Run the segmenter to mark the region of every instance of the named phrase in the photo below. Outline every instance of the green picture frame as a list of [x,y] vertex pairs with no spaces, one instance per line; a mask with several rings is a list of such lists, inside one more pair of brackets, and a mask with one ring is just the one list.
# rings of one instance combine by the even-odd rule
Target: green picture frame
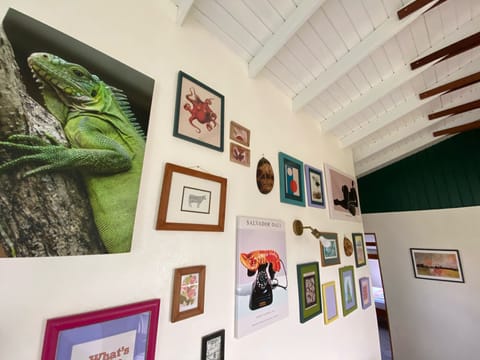
[[365,247],[364,238],[362,233],[352,233],[352,238],[354,250],[356,267],[360,267],[366,265],[367,261],[367,258],[365,252]]
[[280,196],[281,202],[299,206],[305,207],[304,175],[304,167],[303,162],[279,151],[278,158],[279,162],[280,184]]
[[354,268],[351,264],[350,266],[345,266],[339,269],[339,273],[341,294],[342,304],[343,316],[346,316],[356,310],[358,306],[357,303]]
[[300,322],[303,323],[322,313],[322,303],[320,283],[319,266],[319,262],[310,262],[308,263],[298,264],[297,267],[298,292],[299,298],[299,314]]

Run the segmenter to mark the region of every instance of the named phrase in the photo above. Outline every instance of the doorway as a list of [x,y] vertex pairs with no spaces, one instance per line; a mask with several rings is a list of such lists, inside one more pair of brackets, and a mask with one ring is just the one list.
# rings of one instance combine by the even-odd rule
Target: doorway
[[377,320],[381,350],[382,360],[393,360],[390,332],[390,326],[388,317],[387,306],[384,294],[383,285],[383,280],[381,271],[380,260],[377,245],[376,233],[365,233],[365,241],[367,252],[369,266],[372,285],[372,297],[374,301],[377,316]]

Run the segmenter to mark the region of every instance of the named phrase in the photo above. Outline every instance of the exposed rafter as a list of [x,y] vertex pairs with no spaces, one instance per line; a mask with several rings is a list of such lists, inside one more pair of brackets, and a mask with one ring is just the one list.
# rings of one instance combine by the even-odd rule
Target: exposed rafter
[[439,60],[444,60],[474,48],[480,45],[480,31],[474,34],[457,42],[443,48],[439,50],[433,52],[421,58],[414,61],[410,64],[412,70],[422,66],[433,61]]
[[469,131],[480,128],[480,120],[479,120],[466,124],[445,129],[433,132],[433,136],[436,137],[443,135],[453,134],[458,133]]
[[475,73],[462,78],[442,85],[428,90],[423,92],[419,94],[419,99],[424,99],[434,95],[457,90],[476,83],[480,81],[480,72]]
[[178,0],[176,1],[177,5],[177,17],[176,21],[177,25],[182,26],[193,5],[194,1],[195,0]]
[[433,120],[444,116],[450,115],[454,115],[480,108],[480,100],[477,100],[470,102],[460,105],[443,110],[433,113],[429,114],[428,116],[429,120]]
[[[346,107],[336,112],[321,123],[322,131],[331,131],[335,129],[355,114],[360,112],[373,104],[387,94],[400,87],[435,64],[436,63],[430,63],[413,71],[408,64],[399,70],[395,72],[395,74],[381,82],[379,85],[371,89],[363,95],[354,100]],[[455,31],[434,46],[435,51],[443,48],[449,44],[460,40],[470,35],[480,27],[480,16],[479,16]],[[422,105],[419,101],[418,106]]]
[[276,31],[255,56],[251,60],[248,65],[248,73],[251,78],[255,77],[289,40],[297,31],[321,6],[326,0],[304,0],[296,9]]
[[432,2],[432,1],[436,1],[436,2],[430,9],[437,6],[446,1],[447,0],[415,0],[397,11],[397,15],[400,20],[408,16],[424,6]]
[[419,17],[425,11],[433,5],[428,4],[415,12],[410,16],[400,21],[392,17],[386,21],[374,31],[367,36],[359,43],[355,46],[344,56],[331,66],[304,89],[293,98],[292,107],[294,111],[298,111],[350,70],[368,56],[375,50]]

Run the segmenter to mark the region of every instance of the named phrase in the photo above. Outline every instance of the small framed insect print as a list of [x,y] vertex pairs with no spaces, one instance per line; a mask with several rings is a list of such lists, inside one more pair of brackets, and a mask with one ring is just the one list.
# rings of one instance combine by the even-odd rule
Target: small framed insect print
[[178,79],[175,111],[174,136],[222,152],[224,151],[224,96],[212,88],[179,70]]
[[230,125],[230,139],[243,145],[247,147],[251,146],[250,145],[250,130],[237,123],[231,120]]
[[232,142],[231,144],[230,142],[230,161],[234,162],[241,165],[248,167],[250,166],[250,150],[240,145],[236,144]]

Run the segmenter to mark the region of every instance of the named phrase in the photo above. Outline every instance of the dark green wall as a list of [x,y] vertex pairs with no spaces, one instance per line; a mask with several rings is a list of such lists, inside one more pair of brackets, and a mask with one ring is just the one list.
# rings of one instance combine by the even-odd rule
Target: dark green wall
[[433,146],[382,169],[358,179],[358,184],[362,213],[369,213],[422,210],[462,207],[480,205],[480,129],[454,136]]

